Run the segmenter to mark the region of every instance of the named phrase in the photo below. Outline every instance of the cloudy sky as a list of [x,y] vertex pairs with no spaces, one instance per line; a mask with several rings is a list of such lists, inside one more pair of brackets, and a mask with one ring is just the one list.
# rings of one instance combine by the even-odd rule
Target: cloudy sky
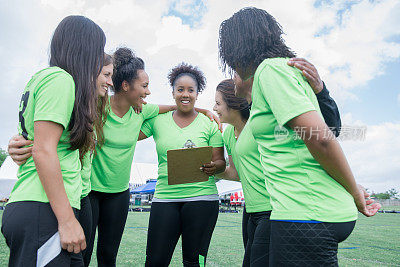
[[[198,106],[211,109],[216,85],[225,77],[218,67],[217,48],[218,30],[220,23],[242,7],[253,6],[264,9],[274,16],[283,27],[287,44],[300,56],[308,59],[317,66],[319,72],[339,106],[344,124],[352,126],[367,126],[365,141],[340,141],[349,160],[357,180],[374,191],[383,191],[393,187],[400,189],[400,2],[396,0],[374,1],[311,1],[307,0],[255,1],[214,0],[122,1],[79,0],[75,1],[60,0],[12,1],[0,0],[0,79],[2,83],[0,109],[0,147],[5,148],[10,137],[16,133],[18,106],[24,86],[34,73],[47,65],[49,41],[56,26],[63,17],[73,14],[82,14],[92,19],[102,27],[107,37],[106,51],[111,53],[118,46],[125,45],[133,49],[146,63],[152,94],[149,98],[149,102],[163,104],[173,104],[166,77],[169,69],[178,63],[184,61],[199,66],[205,73],[208,81],[207,90],[199,97]],[[135,161],[156,163],[155,147],[152,140],[146,140],[137,145]]]

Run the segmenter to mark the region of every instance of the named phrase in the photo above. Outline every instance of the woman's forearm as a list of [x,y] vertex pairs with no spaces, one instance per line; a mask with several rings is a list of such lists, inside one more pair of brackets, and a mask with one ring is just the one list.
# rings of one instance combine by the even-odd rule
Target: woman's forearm
[[360,190],[358,190],[354,177],[344,154],[339,144],[328,127],[316,111],[312,111],[301,114],[289,121],[288,124],[302,139],[315,160],[318,161],[325,171],[336,181],[340,184],[355,198],[360,195]]
[[230,166],[226,167],[225,171],[220,173],[216,174],[216,177],[220,179],[236,181],[240,181],[238,174],[236,170]]
[[75,218],[74,214],[69,202],[64,186],[61,171],[60,165],[56,149],[54,150],[48,150],[45,148],[35,148],[34,144],[32,154],[35,165],[41,182],[43,187],[51,206],[54,213],[59,223]]
[[177,108],[177,106],[175,105],[158,105],[159,109],[159,114],[167,113],[167,112],[176,110]]
[[329,175],[340,184],[353,196],[355,196],[360,193],[353,175],[349,165],[343,152],[339,144],[336,139],[332,138],[318,140],[318,138],[312,138],[309,140],[305,139],[304,142],[312,155],[320,164]]
[[218,160],[214,161],[214,162],[216,166],[216,172],[215,172],[216,174],[224,172],[226,168],[226,164],[225,160]]

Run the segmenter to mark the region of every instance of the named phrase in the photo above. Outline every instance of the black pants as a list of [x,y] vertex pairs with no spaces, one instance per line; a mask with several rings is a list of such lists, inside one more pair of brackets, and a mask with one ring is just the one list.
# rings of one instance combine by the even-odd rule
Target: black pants
[[249,217],[249,213],[246,212],[246,210],[245,205],[243,209],[242,224],[242,236],[244,248],[246,248],[247,243],[248,239],[248,233],[247,229]]
[[351,233],[355,225],[355,221],[340,223],[306,223],[277,221],[271,221],[271,227],[270,266],[338,266],[337,255],[338,244],[346,239]]
[[[82,227],[84,232],[87,244],[88,244],[91,238],[92,226],[92,210],[90,200],[88,196],[87,196],[81,199],[81,208],[78,213],[78,220]],[[90,261],[91,253],[87,253],[88,249],[85,249],[82,253],[83,260],[85,266],[89,266]]]
[[182,244],[183,266],[200,266],[200,262],[205,264],[207,254],[213,231],[214,230],[218,215],[219,201],[194,201],[192,202],[177,202],[161,203],[157,202],[152,204],[149,222],[146,253],[146,266],[162,267],[169,265],[176,245],[179,238],[182,234]]
[[61,249],[59,238],[57,240],[58,232],[58,221],[53,212],[49,203],[45,203],[32,201],[22,201],[8,204],[6,207],[2,217],[2,225],[1,230],[6,240],[6,243],[10,250],[9,266],[36,266],[42,264],[48,266],[83,266],[83,262],[81,254],[68,253],[68,251]]
[[264,267],[269,265],[269,256],[270,234],[270,220],[271,211],[261,212],[249,213],[249,217],[247,229],[248,233],[248,238],[247,245],[245,249],[245,254],[243,262],[243,266],[257,266]]
[[97,227],[98,232],[97,251],[96,253],[98,266],[116,266],[116,260],[119,247],[127,217],[129,205],[130,194],[128,190],[118,193],[107,193],[92,191],[89,194],[89,198],[91,203],[93,224],[92,227],[91,236],[85,256],[85,258],[90,260],[93,249],[95,236]]

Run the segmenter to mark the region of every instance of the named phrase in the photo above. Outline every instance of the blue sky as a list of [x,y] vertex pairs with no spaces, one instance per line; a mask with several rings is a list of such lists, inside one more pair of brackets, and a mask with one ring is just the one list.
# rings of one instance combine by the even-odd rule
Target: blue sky
[[355,87],[353,92],[358,98],[358,100],[346,101],[342,106],[341,113],[352,113],[354,119],[360,120],[366,124],[370,125],[373,124],[378,124],[384,122],[400,122],[400,101],[399,97],[400,91],[400,60],[396,60],[396,61],[388,63],[384,66],[384,74],[378,76],[364,85]]

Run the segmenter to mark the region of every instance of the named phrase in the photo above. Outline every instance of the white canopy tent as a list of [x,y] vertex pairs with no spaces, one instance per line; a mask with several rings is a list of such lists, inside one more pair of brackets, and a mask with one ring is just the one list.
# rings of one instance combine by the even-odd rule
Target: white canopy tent
[[[8,198],[17,179],[18,166],[14,163],[10,157],[7,157],[3,164],[0,168],[0,199],[4,198]],[[130,182],[132,188],[145,184],[150,179],[157,179],[158,175],[158,165],[150,163],[137,163],[133,162],[131,167]],[[224,195],[236,192],[242,191],[241,183],[235,181],[221,180],[216,183],[219,195]]]
[[137,163],[133,162],[132,164],[130,176],[130,183],[133,189],[134,188],[138,186],[146,184],[147,180],[152,179],[157,179],[158,175],[158,166],[157,164],[147,163]]
[[7,198],[8,198],[13,188],[16,181],[17,181],[17,177],[18,165],[13,162],[11,158],[12,157],[7,157],[0,168],[0,199]]
[[218,193],[220,196],[228,194],[242,191],[242,187],[241,182],[235,181],[224,180],[220,180],[215,184],[217,185]]

